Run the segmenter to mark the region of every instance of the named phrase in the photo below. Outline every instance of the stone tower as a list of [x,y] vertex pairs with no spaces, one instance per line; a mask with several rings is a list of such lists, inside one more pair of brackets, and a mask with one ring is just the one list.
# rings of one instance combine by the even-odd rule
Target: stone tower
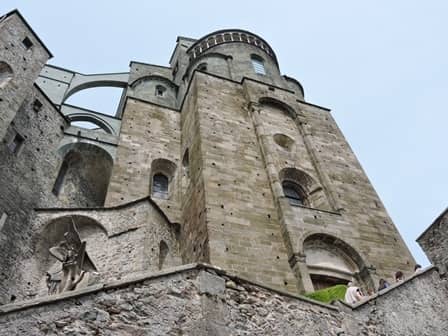
[[[17,12],[11,12],[0,21],[0,88],[2,108],[7,110],[0,120],[0,135],[8,134],[2,144],[0,178],[5,187],[0,192],[0,216],[2,212],[2,252],[6,257],[0,292],[3,298],[34,296],[45,292],[45,272],[55,267],[48,250],[63,239],[66,228],[75,223],[81,239],[87,241],[86,250],[101,279],[116,279],[131,274],[194,262],[206,262],[268,286],[294,293],[309,291],[355,280],[367,287],[375,287],[379,277],[390,278],[396,270],[410,271],[414,263],[413,258],[328,109],[305,101],[303,88],[297,80],[281,74],[277,57],[266,41],[252,33],[236,29],[217,31],[197,40],[179,36],[168,67],[131,61],[129,72],[85,75],[66,69],[44,64],[50,55]],[[65,99],[81,90],[100,86],[123,87],[123,94],[116,115],[110,116],[67,104]],[[25,34],[34,43],[28,55],[30,72],[22,73],[21,55],[26,53]],[[93,122],[98,128],[87,129],[76,126],[79,121]],[[9,46],[20,50],[9,55]]]

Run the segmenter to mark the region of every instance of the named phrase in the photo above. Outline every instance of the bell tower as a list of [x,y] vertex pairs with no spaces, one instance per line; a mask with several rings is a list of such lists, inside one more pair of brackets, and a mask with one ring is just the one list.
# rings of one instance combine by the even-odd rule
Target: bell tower
[[[111,205],[145,196],[149,192],[171,220],[180,223],[179,246],[184,263],[204,261],[235,272],[242,276],[292,292],[302,292],[356,280],[368,287],[374,287],[378,277],[390,278],[396,270],[411,270],[413,259],[382,203],[328,109],[305,100],[303,88],[297,80],[281,74],[276,55],[267,42],[253,33],[236,29],[217,31],[197,40],[179,37],[168,68],[131,62],[130,83],[126,92],[119,146],[106,202]],[[151,184],[161,180],[161,175],[165,176],[166,192],[155,191]]]

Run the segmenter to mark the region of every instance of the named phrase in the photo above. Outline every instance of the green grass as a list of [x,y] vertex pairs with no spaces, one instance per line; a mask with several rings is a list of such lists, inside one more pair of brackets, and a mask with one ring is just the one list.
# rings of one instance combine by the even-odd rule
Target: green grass
[[336,285],[331,287],[316,291],[315,292],[307,293],[303,296],[325,303],[330,303],[331,301],[338,300],[344,300],[345,293],[347,289],[347,285]]

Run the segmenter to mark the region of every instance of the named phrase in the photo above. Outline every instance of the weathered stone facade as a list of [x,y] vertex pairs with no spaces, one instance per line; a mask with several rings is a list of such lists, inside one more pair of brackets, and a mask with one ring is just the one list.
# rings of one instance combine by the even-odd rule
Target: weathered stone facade
[[[262,38],[242,30],[217,31],[197,40],[179,37],[168,67],[131,61],[129,72],[87,75],[45,64],[51,54],[16,10],[0,18],[0,256],[0,303],[5,304],[18,300],[36,300],[29,303],[2,307],[0,319],[9,333],[48,334],[168,334],[183,333],[199,335],[256,334],[356,335],[356,324],[360,333],[400,335],[398,319],[407,319],[409,315],[395,313],[396,302],[386,297],[396,295],[407,307],[421,295],[423,304],[438,307],[447,292],[433,269],[394,290],[373,299],[381,313],[367,309],[368,305],[345,308],[320,305],[296,295],[355,279],[366,289],[376,289],[379,278],[391,278],[396,269],[411,274],[415,262],[328,109],[305,101],[303,88],[297,80],[281,75],[275,53]],[[123,94],[115,117],[66,104],[66,99],[80,90],[99,86],[123,87]],[[442,219],[420,239],[435,264],[443,270],[446,247]],[[202,261],[216,266],[197,265],[159,274],[163,269]],[[420,335],[426,324],[412,325],[410,335]],[[434,322],[445,320],[444,313],[429,310]],[[94,129],[79,127],[78,121],[94,123]],[[416,314],[424,309],[421,304],[408,309]],[[431,330],[443,331],[446,325],[442,323]],[[230,271],[232,276],[217,267]]]
[[400,336],[445,335],[448,330],[448,314],[444,307],[447,297],[447,292],[435,269],[428,270],[354,307],[341,303],[336,306],[324,305],[302,297],[288,294],[248,281],[207,265],[187,265],[159,273],[143,274],[137,278],[98,285],[76,292],[0,307],[0,323],[5,334],[14,335],[202,335],[332,335],[336,336],[381,335]]
[[421,234],[417,241],[422,248],[433,265],[437,266],[440,273],[446,276],[448,271],[448,208],[442,212],[442,213],[431,225],[427,230]]

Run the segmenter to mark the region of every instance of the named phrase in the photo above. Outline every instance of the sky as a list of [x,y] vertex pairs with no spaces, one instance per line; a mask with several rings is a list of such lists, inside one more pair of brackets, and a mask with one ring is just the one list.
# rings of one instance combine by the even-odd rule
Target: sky
[[[445,112],[445,101],[448,85],[448,46],[446,42],[448,29],[448,1],[381,0],[373,1],[283,1],[233,1],[139,1],[135,0],[121,1],[58,1],[54,0],[24,1],[1,0],[0,13],[5,13],[15,8],[19,10],[55,56],[49,63],[84,73],[126,72],[131,60],[167,66],[178,35],[198,38],[218,29],[237,28],[248,30],[264,38],[276,52],[282,73],[297,79],[304,85],[306,101],[330,108],[335,118],[417,261],[423,265],[429,264],[415,240],[448,205],[445,193],[447,186],[448,157],[443,155],[446,144],[444,138],[448,117]],[[105,112],[113,112],[120,93],[116,88],[81,91],[67,102]]]

